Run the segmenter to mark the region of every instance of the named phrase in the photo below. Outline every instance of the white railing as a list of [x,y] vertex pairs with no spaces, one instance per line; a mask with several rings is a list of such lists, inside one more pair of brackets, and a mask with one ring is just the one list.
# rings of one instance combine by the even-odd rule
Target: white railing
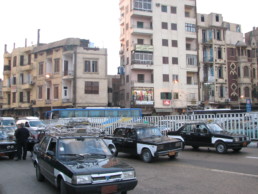
[[226,113],[222,113],[217,115],[211,114],[182,115],[158,116],[134,117],[129,117],[109,118],[105,117],[105,118],[101,117],[97,118],[96,117],[88,118],[87,117],[81,118],[72,118],[52,120],[44,120],[45,124],[52,126],[60,126],[65,125],[70,122],[75,120],[82,121],[87,121],[91,126],[95,128],[99,128],[103,130],[108,134],[112,134],[115,128],[116,128],[127,123],[134,123],[136,122],[152,124],[161,128],[163,134],[167,134],[168,131],[172,131],[176,130],[180,127],[186,122],[191,121],[213,121],[217,123],[223,127],[226,131],[248,135],[252,139],[258,139],[258,113],[234,113],[230,114]]

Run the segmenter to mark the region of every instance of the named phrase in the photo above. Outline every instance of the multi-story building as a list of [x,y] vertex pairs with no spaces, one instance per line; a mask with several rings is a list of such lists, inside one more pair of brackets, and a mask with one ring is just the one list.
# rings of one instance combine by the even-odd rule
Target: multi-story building
[[257,83],[257,64],[254,50],[257,46],[250,46],[243,42],[243,34],[241,31],[241,26],[238,24],[229,23],[224,21],[221,14],[212,13],[210,14],[198,14],[197,18],[198,28],[199,53],[200,75],[200,83],[201,101],[206,108],[245,108],[246,101],[250,99],[255,101],[252,97],[252,92],[253,88],[252,83]]
[[14,49],[11,53],[5,52],[4,57],[4,80],[3,89],[4,103],[3,108],[7,115],[15,114],[15,116],[28,115],[37,115],[42,117],[44,112],[53,108],[83,107],[96,106],[108,106],[108,97],[107,90],[108,86],[107,75],[107,49],[102,49],[89,47],[89,40],[74,38],[69,38],[63,40],[47,44],[39,44],[35,46]]
[[144,114],[150,114],[154,113],[161,114],[167,114],[180,113],[185,111],[187,107],[198,106],[199,99],[198,88],[197,44],[196,13],[196,0],[191,0],[120,0],[120,8],[121,16],[120,20],[121,34],[120,40],[121,46],[120,54],[121,60],[121,64],[120,68],[121,78],[120,102],[122,107],[138,107],[142,108]]

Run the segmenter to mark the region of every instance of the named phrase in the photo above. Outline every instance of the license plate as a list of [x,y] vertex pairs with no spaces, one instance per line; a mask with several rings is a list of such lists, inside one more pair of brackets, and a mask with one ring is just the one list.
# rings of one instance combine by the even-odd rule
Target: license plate
[[169,152],[168,154],[169,156],[173,156],[177,153],[173,151],[171,152]]
[[103,186],[101,189],[101,194],[108,194],[117,192],[117,185],[110,185],[108,186]]

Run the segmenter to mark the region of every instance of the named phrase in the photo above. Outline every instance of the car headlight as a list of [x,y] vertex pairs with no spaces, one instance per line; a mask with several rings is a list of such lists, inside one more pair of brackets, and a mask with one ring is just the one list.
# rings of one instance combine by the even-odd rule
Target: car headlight
[[135,171],[126,171],[121,173],[123,173],[122,179],[124,180],[133,179],[135,178]]
[[234,142],[238,142],[239,141],[239,137],[234,137]]
[[92,180],[90,175],[80,175],[76,176],[73,176],[72,181],[73,184],[89,184],[93,181]]
[[158,152],[160,150],[162,150],[164,149],[164,145],[158,145],[157,148]]

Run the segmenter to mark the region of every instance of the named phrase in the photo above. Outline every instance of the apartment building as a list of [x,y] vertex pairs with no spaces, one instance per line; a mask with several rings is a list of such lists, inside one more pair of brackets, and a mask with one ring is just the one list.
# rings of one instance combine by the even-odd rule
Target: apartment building
[[143,109],[143,113],[147,115],[154,114],[172,114],[185,112],[187,108],[199,106],[198,79],[197,52],[196,4],[196,0],[120,0],[120,11],[121,15],[120,22],[121,33],[120,40],[121,45],[120,56],[121,63],[119,68],[119,72],[121,76],[120,103],[121,107],[138,107]]
[[200,89],[201,93],[200,100],[205,108],[224,108],[245,109],[246,103],[248,101],[256,102],[256,99],[253,94],[254,85],[257,85],[257,64],[255,52],[256,45],[251,46],[243,41],[243,34],[241,31],[241,27],[239,24],[235,24],[223,21],[223,18],[221,14],[212,13],[210,14],[197,14],[198,34],[200,74]]
[[73,37],[47,44],[39,44],[35,46],[20,48],[14,48],[11,53],[5,52],[4,57],[3,106],[3,113],[7,115],[21,116],[28,115],[36,115],[42,117],[45,111],[55,108],[84,107],[95,106],[107,106],[108,102],[108,97],[107,90],[108,86],[107,73],[107,49],[93,48],[89,46],[90,41]]

